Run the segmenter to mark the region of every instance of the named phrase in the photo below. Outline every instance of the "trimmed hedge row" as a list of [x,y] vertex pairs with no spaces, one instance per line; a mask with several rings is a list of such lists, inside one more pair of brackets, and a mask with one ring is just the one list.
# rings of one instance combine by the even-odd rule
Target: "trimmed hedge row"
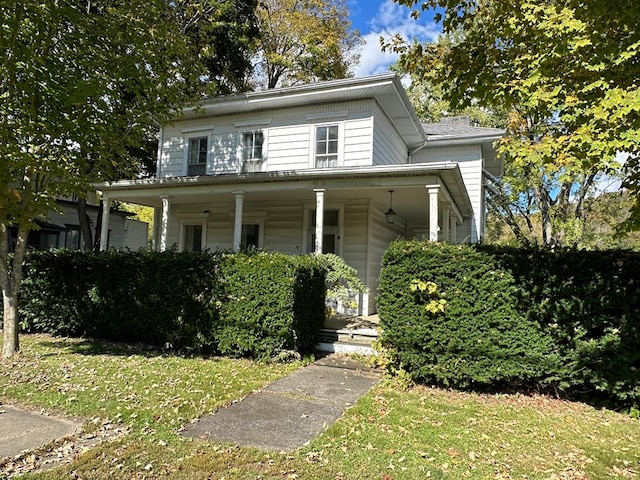
[[309,351],[315,343],[317,332],[322,327],[326,267],[314,256],[294,257],[271,253],[233,254],[222,252],[123,252],[113,251],[97,253],[59,250],[50,252],[29,252],[25,267],[26,273],[21,292],[21,316],[23,330],[71,336],[85,336],[117,341],[138,342],[196,353],[220,353],[231,356],[251,356],[255,358],[267,358],[283,350]]
[[397,241],[390,246],[384,257],[379,289],[378,305],[383,331],[381,343],[390,349],[394,361],[418,381],[464,388],[541,388],[563,392],[567,395],[629,407],[640,403],[640,255],[628,252],[548,251],[512,249],[494,246],[437,244],[419,241]]

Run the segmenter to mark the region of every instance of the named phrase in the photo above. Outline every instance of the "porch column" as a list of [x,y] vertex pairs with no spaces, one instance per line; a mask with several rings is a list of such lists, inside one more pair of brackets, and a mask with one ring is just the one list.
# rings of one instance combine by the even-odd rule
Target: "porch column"
[[323,228],[324,206],[324,197],[325,189],[314,189],[316,196],[316,215],[315,222],[316,220],[315,233],[315,248],[314,252],[317,254],[321,254],[323,250]]
[[234,252],[238,252],[240,250],[241,242],[242,230],[243,210],[243,206],[244,192],[233,192],[235,196],[235,210],[234,227],[234,231],[233,248]]
[[438,225],[438,212],[439,208],[438,201],[438,197],[439,187],[427,186],[428,193],[429,197],[429,240],[434,242],[438,242],[438,232],[439,228]]
[[111,203],[109,199],[106,195],[102,195],[102,215],[101,228],[100,247],[100,251],[106,251],[108,247],[109,224],[110,216],[110,207]]
[[450,209],[449,205],[445,203],[443,206],[442,233],[442,237],[443,241],[448,242],[450,241]]
[[162,215],[161,214],[162,210],[160,208],[154,207],[153,225],[152,246],[152,251],[159,251],[159,235]]
[[451,243],[457,243],[457,217],[455,213],[456,212],[450,211],[450,237]]
[[166,251],[167,246],[168,224],[169,220],[170,200],[170,196],[166,195],[161,196],[162,204],[161,223],[160,228],[159,251],[162,252]]

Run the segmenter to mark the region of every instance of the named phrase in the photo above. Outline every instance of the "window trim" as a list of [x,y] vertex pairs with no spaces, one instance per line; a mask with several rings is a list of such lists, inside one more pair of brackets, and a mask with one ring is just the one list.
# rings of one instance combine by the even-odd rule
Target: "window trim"
[[[311,139],[309,151],[309,168],[335,168],[343,166],[344,144],[345,125],[344,122],[323,122],[321,123],[316,123],[310,124],[311,129],[310,136]],[[317,145],[317,133],[319,128],[326,127],[331,127],[334,126],[338,128],[337,148],[336,157],[336,163],[334,167],[317,167],[317,155],[316,151]]]
[[211,135],[208,133],[204,134],[200,134],[194,133],[194,134],[184,136],[185,140],[184,167],[184,176],[189,176],[189,165],[202,165],[202,163],[194,164],[190,164],[189,162],[191,150],[191,140],[198,140],[206,139],[207,143],[206,158],[204,163],[205,171],[204,175],[208,175],[210,173],[211,155]]
[[184,243],[185,227],[188,226],[199,225],[202,227],[201,240],[201,250],[205,250],[207,247],[207,238],[208,218],[208,214],[184,214],[178,216],[181,216],[178,243],[178,250],[183,252],[185,247]]
[[[254,129],[244,129],[238,133],[238,150],[237,155],[240,167],[239,169],[240,173],[253,173],[257,171],[264,171],[263,165],[266,159],[265,155],[267,140],[266,130],[256,128]],[[260,157],[245,158],[245,147],[244,140],[246,135],[252,135],[252,139],[255,140],[256,134],[260,134],[262,137],[262,142],[260,146]],[[256,149],[254,142],[251,148],[252,151]],[[251,169],[246,168],[247,165],[253,165]]]

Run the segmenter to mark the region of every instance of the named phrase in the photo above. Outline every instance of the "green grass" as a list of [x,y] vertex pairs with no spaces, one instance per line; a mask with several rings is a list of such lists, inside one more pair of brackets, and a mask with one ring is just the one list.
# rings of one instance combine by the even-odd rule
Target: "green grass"
[[129,429],[129,434],[89,450],[73,462],[50,471],[30,474],[24,478],[50,479],[69,478],[102,479],[167,478],[172,479],[425,479],[600,479],[640,477],[640,421],[618,413],[540,396],[471,394],[421,387],[403,389],[389,381],[376,387],[341,418],[307,446],[292,453],[276,453],[179,437],[178,429],[187,422],[238,399],[302,365],[269,365],[243,360],[188,358],[166,355],[153,350],[44,336],[23,336],[21,353],[17,359],[0,363],[0,400],[87,419],[86,430],[90,430],[105,420]]

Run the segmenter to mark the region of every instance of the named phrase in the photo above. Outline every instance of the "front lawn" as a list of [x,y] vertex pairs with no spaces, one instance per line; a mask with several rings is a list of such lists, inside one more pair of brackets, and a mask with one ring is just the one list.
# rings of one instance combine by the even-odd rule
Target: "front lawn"
[[437,478],[458,479],[580,479],[637,478],[640,474],[640,422],[621,414],[539,396],[469,394],[422,387],[403,390],[389,381],[373,389],[338,421],[303,449],[290,453],[277,453],[182,438],[176,432],[184,424],[244,396],[302,365],[267,364],[219,358],[184,358],[142,348],[42,336],[22,336],[22,355],[0,364],[0,402],[13,403],[86,419],[86,432],[106,423],[129,432],[89,450],[70,463],[46,472],[29,474],[25,478],[51,479],[68,478],[101,479],[167,478],[172,479],[395,479]]

